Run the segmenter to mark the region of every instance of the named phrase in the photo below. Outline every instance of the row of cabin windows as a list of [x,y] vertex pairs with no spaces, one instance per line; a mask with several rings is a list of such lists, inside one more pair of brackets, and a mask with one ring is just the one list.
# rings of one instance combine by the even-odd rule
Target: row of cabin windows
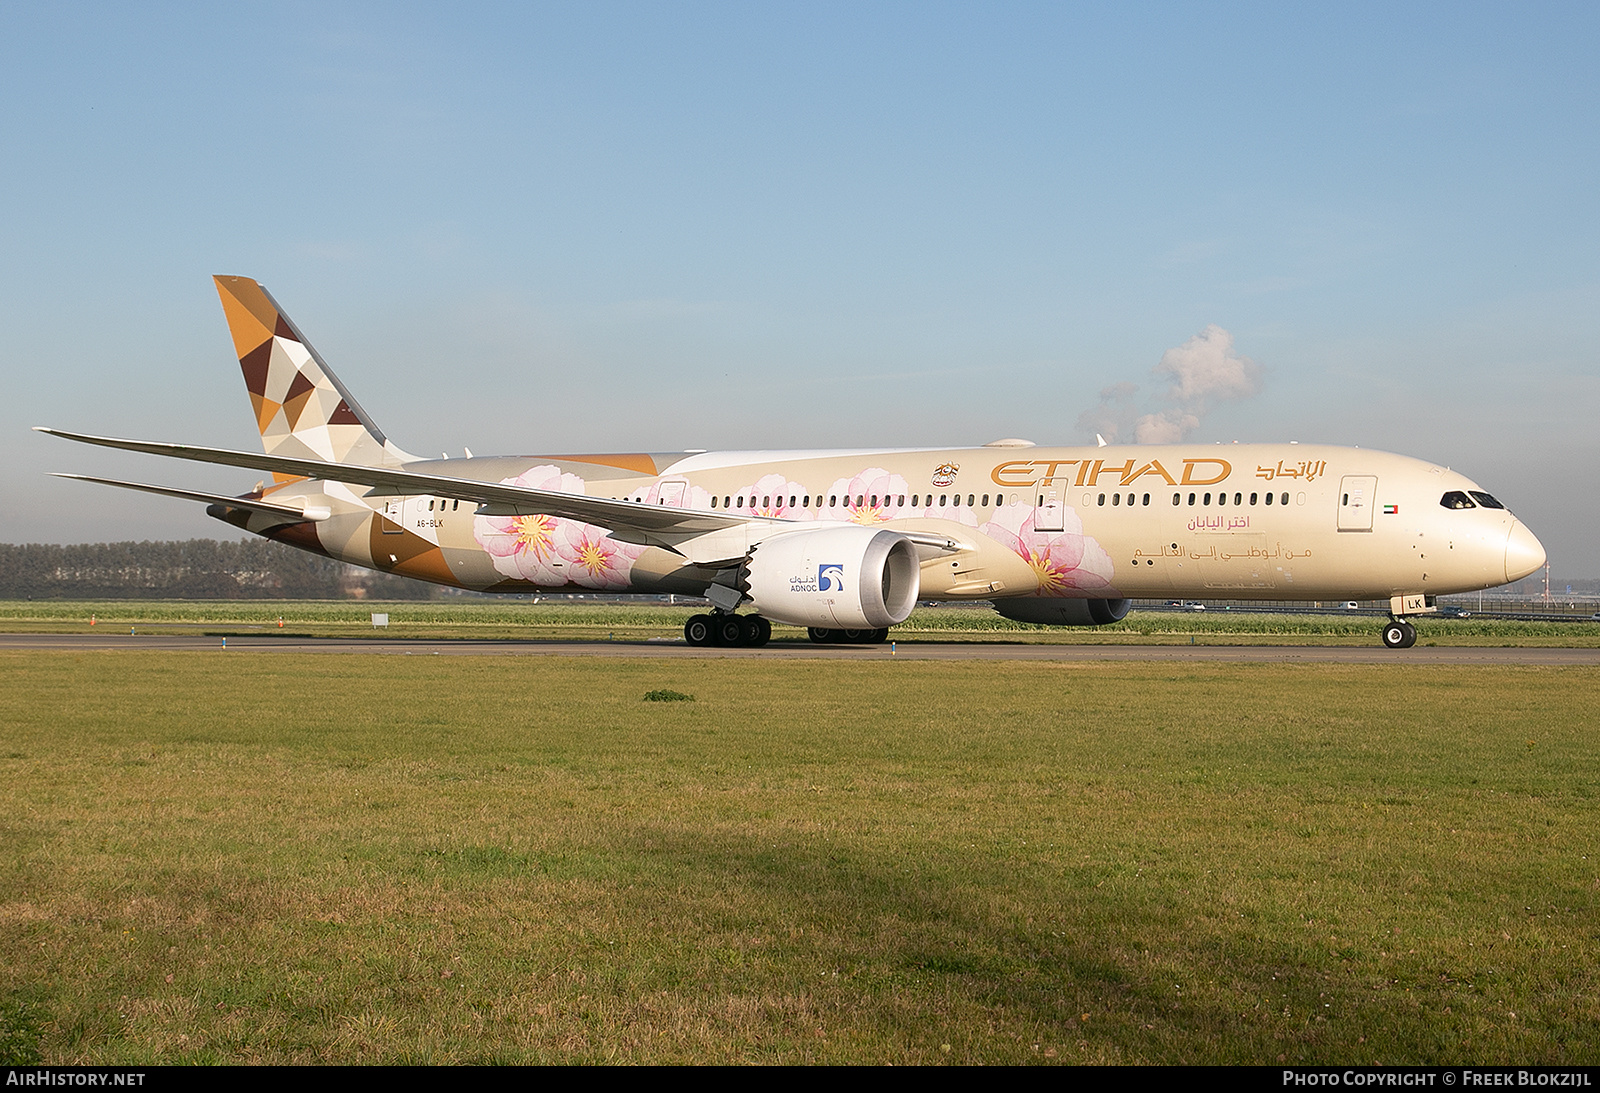
[[[1262,499],[1261,503],[1271,507],[1275,502],[1275,497],[1278,504],[1289,505],[1289,495],[1286,491],[1278,495],[1269,492],[1263,495],[1253,492],[1248,495],[1248,505],[1257,506],[1259,495]],[[1209,492],[1201,494],[1190,492],[1187,496],[1187,505],[1192,506],[1196,505],[1198,496],[1200,505],[1208,506],[1213,504],[1213,494]],[[1215,505],[1226,507],[1229,503],[1229,494],[1225,491],[1215,494]],[[1246,503],[1244,493],[1233,493],[1232,505],[1242,508]],[[1174,492],[1172,503],[1176,507],[1184,502],[1184,494]]]
[[[1142,495],[1113,493],[1109,495],[1111,506],[1151,505],[1152,496],[1149,492]],[[1460,509],[1476,507],[1465,493],[1454,491],[1444,495],[1441,502],[1442,507]],[[429,498],[428,511],[453,511],[459,510],[461,501]],[[1472,497],[1487,508],[1504,508],[1492,495],[1471,490]],[[1210,506],[1213,502],[1213,493],[1187,494],[1187,504]],[[905,507],[907,495],[882,495],[883,507]],[[721,498],[722,508],[745,508],[745,496],[729,496]],[[870,507],[879,508],[880,495],[856,495],[854,505],[859,509],[870,500]],[[967,494],[967,506],[989,507],[990,495]],[[1220,492],[1214,496],[1219,507],[1228,505],[1228,493]],[[761,509],[773,508],[773,496],[767,495],[761,498]],[[827,508],[839,507],[839,494],[827,497]],[[1244,506],[1243,493],[1234,493],[1233,506]],[[1172,505],[1177,506],[1183,503],[1183,493],[1173,493]],[[911,495],[911,507],[921,507],[921,495]],[[1255,507],[1260,496],[1252,491],[1247,504]],[[947,507],[948,495],[940,494],[937,507]],[[1006,504],[1004,495],[996,494],[994,500],[996,506]],[[1102,492],[1098,497],[1098,505],[1105,506],[1109,496]],[[1274,494],[1266,493],[1263,504],[1274,505]],[[812,497],[806,494],[802,500],[803,507],[811,507]],[[796,495],[789,495],[787,507],[796,507]],[[1287,506],[1289,494],[1284,492],[1278,503]],[[963,500],[959,494],[954,497],[954,506],[960,506]],[[1039,495],[1037,504],[1042,507],[1045,503],[1045,495]],[[718,498],[711,497],[711,508],[718,508]],[[851,499],[847,494],[843,499],[845,506],[849,508]],[[820,508],[824,497],[819,494],[815,500]],[[927,495],[928,506],[933,506],[933,495]],[[784,497],[776,497],[779,507],[783,507]],[[749,500],[754,507],[756,499],[753,495]],[[1017,503],[1013,494],[1011,503]]]
[[[856,507],[886,508],[904,508],[907,504],[907,495],[890,495],[860,494],[852,498],[848,495],[828,495],[824,506],[824,495],[789,495],[787,507],[815,507],[819,508]],[[784,507],[784,496],[763,495],[758,500],[755,495],[748,498],[750,507],[768,509]],[[745,509],[747,498],[743,495],[725,495],[720,500],[720,507],[728,509]],[[964,503],[970,507],[989,507],[992,495],[967,494]],[[937,507],[958,506],[962,505],[962,495],[942,495],[937,498]],[[910,506],[915,508],[923,507],[923,494],[910,495]],[[996,506],[1005,505],[1005,495],[995,494],[992,499]],[[714,495],[711,499],[711,509],[719,508],[719,498]],[[926,504],[932,508],[935,503],[934,495],[926,495]],[[1011,503],[1016,504],[1016,497],[1012,494]]]
[[[1151,505],[1152,494],[1126,493],[1109,494],[1111,506]],[[1463,493],[1454,492],[1445,494],[1440,503],[1447,508],[1473,508],[1475,503]],[[428,511],[453,511],[459,510],[461,501],[429,498]],[[1213,502],[1213,493],[1187,494],[1187,504],[1210,506]],[[870,502],[870,507],[879,508],[880,495],[856,495],[853,503],[858,509]],[[967,494],[966,506],[990,506],[990,494]],[[906,495],[882,495],[883,507],[906,507]],[[1504,507],[1488,494],[1472,490],[1472,494],[1484,507],[1499,508]],[[745,508],[745,497],[729,495],[721,499],[722,508]],[[1215,502],[1219,507],[1228,505],[1228,493],[1220,492],[1215,495]],[[839,507],[840,495],[828,495],[827,508]],[[760,508],[773,508],[773,496],[762,496]],[[1234,493],[1233,506],[1244,506],[1243,493]],[[1173,493],[1172,505],[1177,506],[1183,503],[1183,493]],[[1261,495],[1251,492],[1247,504],[1256,506]],[[911,495],[911,507],[921,507],[921,495]],[[947,507],[949,495],[938,496],[938,507]],[[802,507],[812,507],[812,495],[803,495]],[[995,506],[1006,504],[1005,495],[995,494]],[[1098,497],[1098,505],[1105,506],[1109,496],[1102,492]],[[1263,504],[1274,505],[1274,494],[1266,493]],[[796,507],[796,495],[789,495],[787,507]],[[1278,503],[1287,506],[1289,494],[1284,492]],[[954,494],[954,505],[960,507],[963,497]],[[1039,494],[1037,504],[1043,507],[1047,498]],[[713,496],[710,503],[713,509],[718,508],[718,498]],[[850,507],[851,499],[847,494],[843,499],[844,506]],[[819,494],[815,499],[818,507],[822,507],[823,497]],[[783,507],[784,498],[780,494],[776,499],[779,507]],[[927,495],[927,502],[930,507],[934,504],[933,495]],[[749,499],[753,507],[757,499],[752,495]],[[1011,503],[1016,504],[1016,497],[1012,494]]]

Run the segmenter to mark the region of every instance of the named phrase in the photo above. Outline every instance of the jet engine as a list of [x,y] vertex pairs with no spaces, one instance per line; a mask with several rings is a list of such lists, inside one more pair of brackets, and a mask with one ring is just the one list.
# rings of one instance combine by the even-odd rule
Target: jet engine
[[886,529],[861,526],[833,526],[783,534],[762,540],[752,550],[743,569],[741,585],[758,613],[769,620],[805,627],[853,629],[878,629],[902,623],[914,608],[920,588],[920,559],[911,539]]
[[995,610],[1004,617],[1023,622],[1060,626],[1079,626],[1102,625],[1117,622],[1125,617],[1130,607],[1129,599],[1021,598],[994,600]]

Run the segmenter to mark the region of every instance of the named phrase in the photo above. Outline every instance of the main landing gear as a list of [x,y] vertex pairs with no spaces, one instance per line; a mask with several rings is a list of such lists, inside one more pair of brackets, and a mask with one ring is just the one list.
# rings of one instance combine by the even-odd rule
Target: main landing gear
[[685,624],[683,635],[690,646],[763,647],[770,640],[772,629],[770,621],[756,615],[738,615],[719,613],[694,615]]
[[1411,648],[1416,642],[1416,632],[1412,624],[1400,618],[1394,618],[1384,626],[1382,633],[1382,640],[1385,646],[1392,649]]
[[888,628],[870,629],[835,629],[812,627],[807,630],[811,641],[820,644],[848,643],[859,644],[880,644],[887,640],[889,632]]

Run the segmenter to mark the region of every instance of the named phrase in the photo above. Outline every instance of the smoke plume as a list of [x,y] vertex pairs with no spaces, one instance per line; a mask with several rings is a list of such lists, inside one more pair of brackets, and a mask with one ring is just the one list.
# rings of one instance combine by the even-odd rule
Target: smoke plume
[[1141,414],[1137,385],[1123,381],[1101,390],[1099,405],[1079,416],[1078,427],[1103,436],[1110,442],[1129,437],[1139,444],[1175,443],[1187,438],[1201,424],[1201,419],[1215,403],[1245,399],[1261,390],[1261,369],[1253,360],[1235,353],[1233,335],[1212,323],[1180,346],[1166,350],[1151,374],[1163,386],[1154,405]]

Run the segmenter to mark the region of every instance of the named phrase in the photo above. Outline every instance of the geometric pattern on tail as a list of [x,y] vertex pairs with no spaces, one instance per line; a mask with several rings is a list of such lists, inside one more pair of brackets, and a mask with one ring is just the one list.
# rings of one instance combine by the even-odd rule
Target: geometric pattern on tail
[[[248,278],[218,276],[214,278],[229,326],[265,452],[269,454],[375,466],[397,465],[413,458],[389,442],[260,284]],[[278,482],[293,477],[278,474]]]

